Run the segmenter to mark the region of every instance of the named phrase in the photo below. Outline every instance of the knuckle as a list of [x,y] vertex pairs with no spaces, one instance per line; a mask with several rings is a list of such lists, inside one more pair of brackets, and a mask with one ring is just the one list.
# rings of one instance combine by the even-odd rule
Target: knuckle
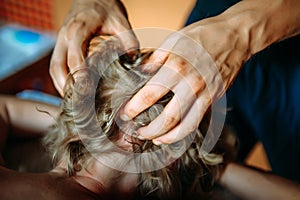
[[148,90],[144,90],[141,94],[141,98],[142,102],[143,103],[147,105],[149,105],[154,104],[157,100],[157,98],[155,94],[154,93],[154,92]]
[[201,76],[196,76],[192,81],[190,85],[191,85],[192,90],[195,95],[197,96],[205,89],[206,85],[206,84]]
[[129,118],[133,118],[135,115],[136,117],[137,111],[136,112],[135,108],[130,108],[132,107],[126,109],[126,114],[127,114]]
[[80,19],[76,19],[72,20],[68,23],[63,31],[64,31],[65,39],[67,40],[71,40],[77,37],[85,38],[89,32],[87,23],[84,20]]
[[174,114],[171,114],[167,115],[165,119],[164,126],[168,128],[172,127],[177,124],[178,120],[178,116]]
[[177,60],[175,70],[177,73],[181,74],[185,74],[188,70],[188,63],[184,60],[180,58],[178,59]]
[[69,31],[71,32],[75,32],[83,28],[86,24],[86,22],[82,20],[76,19],[74,20],[72,20],[69,24]]

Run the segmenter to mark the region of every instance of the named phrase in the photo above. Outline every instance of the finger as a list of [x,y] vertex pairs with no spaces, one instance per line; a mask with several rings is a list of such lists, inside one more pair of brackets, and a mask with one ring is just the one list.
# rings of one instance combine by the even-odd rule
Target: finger
[[171,90],[172,90],[176,83],[177,83],[178,77],[178,73],[167,66],[161,68],[145,85],[144,87],[139,90],[125,106],[121,111],[120,114],[121,119],[127,121],[134,118],[135,117],[143,111],[148,108],[156,102]]
[[197,100],[190,109],[189,111],[181,122],[180,124],[179,124],[174,128],[166,134],[157,138],[153,139],[153,143],[158,144],[156,145],[163,144],[170,144],[181,140],[190,134],[195,130],[197,129],[199,124],[211,103],[211,99],[207,95],[207,91],[206,94],[204,94],[199,98]]
[[120,118],[125,121],[127,121],[134,118],[135,117],[143,111],[152,105],[162,97],[170,91],[167,87],[165,87],[160,84],[153,84],[148,82],[141,90],[137,93],[132,98],[125,106],[120,112]]
[[174,96],[171,100],[166,106],[161,114],[151,122],[148,126],[140,128],[137,132],[138,135],[143,138],[150,139],[156,138],[164,134],[169,131],[173,128],[180,122],[187,111],[196,98],[190,89],[186,87],[186,84],[179,84],[179,86],[176,86],[174,90],[173,90],[175,94]]
[[173,73],[177,75],[177,83],[172,90],[175,95],[165,108],[161,114],[147,126],[142,128],[138,130],[138,134],[144,138],[151,139],[159,136],[164,134],[172,129],[182,118],[201,92],[205,89],[205,83],[200,75],[186,62],[180,58],[172,56],[170,58],[165,64]]
[[132,57],[136,56],[139,52],[139,42],[136,36],[128,23],[127,22],[127,26],[123,26],[121,25],[115,26],[113,30],[115,35],[120,39],[122,46],[122,50],[130,56]]
[[145,138],[150,139],[157,137],[166,133],[171,130],[174,126],[178,124],[192,104],[205,88],[205,83],[201,77],[196,75],[196,73],[192,73],[181,77],[180,83],[174,87],[173,91],[175,95],[172,99],[167,105],[161,114],[147,126],[139,129],[137,133]]
[[78,22],[70,24],[68,29],[67,32],[66,39],[68,43],[68,48],[67,63],[70,70],[70,72],[74,72],[74,69],[79,66],[80,66],[84,59],[83,49],[84,50],[88,49],[87,48],[87,44],[86,40],[90,37],[91,33],[86,30],[89,30],[88,27],[85,27],[84,23],[79,21]]
[[49,72],[55,87],[61,96],[63,96],[63,89],[67,78],[68,70],[66,58],[67,56],[67,48],[64,41],[62,40],[60,36],[59,36],[57,40],[56,45],[55,47],[51,58]]
[[145,63],[142,67],[141,65],[141,70],[146,73],[152,73],[156,71],[166,62],[170,55],[170,53],[166,51],[158,49],[157,50],[153,52],[153,53],[150,57]]
[[[205,87],[205,83],[203,82],[202,78],[198,76],[194,73],[186,75],[182,75],[176,72],[179,78],[180,76],[180,81],[172,90],[175,94],[171,101],[167,105],[161,114],[147,126],[142,128],[138,130],[138,134],[145,138],[150,139],[157,137],[171,130],[174,126],[178,124],[192,104],[196,101],[197,96],[202,92]],[[186,70],[181,70],[184,71]]]
[[70,72],[73,73],[77,67],[79,67],[82,63],[84,59],[84,56],[82,50],[83,46],[83,42],[82,39],[76,38],[73,39],[75,40],[70,40],[69,43],[68,49],[67,62]]
[[139,48],[139,43],[137,38],[133,31],[130,23],[128,20],[128,18],[125,6],[120,2],[119,1],[116,10],[112,10],[112,14],[107,21],[106,28],[104,25],[103,30],[112,30],[107,32],[113,32],[112,34],[117,36],[120,40],[122,44],[123,50],[125,52],[131,54],[140,53],[138,52]]

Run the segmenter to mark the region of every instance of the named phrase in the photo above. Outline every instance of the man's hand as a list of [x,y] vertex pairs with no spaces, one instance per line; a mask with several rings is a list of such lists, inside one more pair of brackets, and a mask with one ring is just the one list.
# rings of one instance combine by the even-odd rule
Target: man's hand
[[76,67],[80,66],[87,54],[87,46],[91,38],[95,35],[115,35],[121,40],[123,51],[129,53],[139,48],[139,44],[136,37],[132,31],[131,26],[128,20],[126,11],[122,3],[117,0],[110,1],[102,0],[75,0],[65,20],[64,24],[59,31],[56,45],[52,57],[50,65],[50,73],[55,86],[60,94],[63,95],[63,88],[66,81],[67,74],[74,71]]
[[172,143],[178,141],[188,135],[197,127],[211,103],[222,96],[232,83],[237,75],[242,65],[254,54],[262,50],[273,43],[300,33],[299,15],[299,1],[295,0],[267,0],[263,1],[259,0],[246,0],[238,3],[231,7],[220,15],[197,22],[188,26],[177,33],[170,36],[157,51],[155,51],[147,64],[148,72],[157,72],[154,76],[125,106],[120,115],[123,120],[130,120],[149,107],[171,90],[175,95],[161,114],[147,126],[139,129],[137,133],[141,138],[152,139],[154,143],[158,144],[163,143]]
[[[174,97],[168,104],[160,115],[147,126],[140,128],[137,132],[140,138],[152,139],[154,143],[158,144],[163,143],[172,143],[181,140],[197,128],[207,110],[215,100],[221,97],[229,86],[236,76],[246,56],[234,48],[236,44],[232,42],[236,39],[234,34],[230,32],[226,33],[222,32],[222,25],[215,23],[206,25],[197,23],[169,36],[158,50],[155,51],[143,68],[143,70],[149,73],[157,72],[153,77],[127,104],[121,112],[121,118],[124,120],[130,120],[149,107],[170,91],[174,92]],[[218,57],[212,55],[206,49],[213,50]],[[230,63],[230,68],[226,65]]]

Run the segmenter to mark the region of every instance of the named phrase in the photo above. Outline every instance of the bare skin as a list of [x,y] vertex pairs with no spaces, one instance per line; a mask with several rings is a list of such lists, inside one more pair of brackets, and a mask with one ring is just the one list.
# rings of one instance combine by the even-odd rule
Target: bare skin
[[[172,41],[176,44],[171,48],[168,48],[169,52],[158,50],[154,53],[146,65],[151,66],[147,70],[151,72],[158,70],[154,77],[132,98],[125,107],[121,116],[125,120],[132,119],[145,109],[149,107],[170,90],[174,92],[177,99],[173,99],[157,119],[147,126],[140,129],[136,132],[144,138],[152,139],[154,143],[159,144],[164,143],[169,144],[180,140],[192,132],[193,129],[197,128],[207,109],[211,103],[222,96],[235,79],[241,67],[250,57],[273,43],[296,35],[300,33],[300,1],[296,0],[245,0],[234,5],[223,13],[217,16],[199,21],[188,26],[179,31],[183,35],[180,37],[171,35],[165,42]],[[192,52],[194,47],[190,41],[194,41],[204,48],[204,53],[198,52]],[[215,66],[218,69],[202,76],[197,70],[200,72],[206,68],[213,70]],[[187,62],[185,59],[194,54],[192,62]],[[170,76],[170,71],[178,72],[175,76]],[[205,58],[196,60],[196,58],[202,56]],[[173,52],[183,56],[175,56]],[[212,67],[211,61],[216,65]]]
[[[0,165],[0,199],[80,199],[119,199],[121,198],[130,199],[134,193],[137,186],[137,174],[123,174],[116,179],[114,170],[106,166],[94,158],[88,166],[80,171],[74,176],[67,175],[66,170],[66,166],[63,160],[52,170],[47,173],[31,173],[19,172],[8,169]],[[0,127],[1,132],[0,136],[1,152],[4,150],[7,138],[8,137],[39,138],[43,136],[50,125],[54,123],[53,117],[57,117],[59,110],[57,107],[31,101],[23,100],[8,96],[0,96]],[[119,144],[125,148],[129,148],[129,143],[121,138]],[[49,113],[42,112],[40,111],[45,111]]]
[[134,34],[131,30],[131,26],[128,21],[126,12],[121,2],[117,0],[105,1],[107,0],[74,0],[72,7],[67,16],[63,25],[58,34],[57,42],[52,57],[50,65],[50,74],[59,93],[63,96],[63,88],[65,84],[67,75],[70,71],[73,72],[83,61],[87,54],[87,49],[89,42],[93,35],[116,35],[122,32],[126,31],[125,34],[120,35],[120,39],[123,45],[123,51],[130,53],[139,47],[139,44]]
[[[157,50],[152,56],[148,63],[151,67],[145,70],[150,71],[159,71],[149,82],[127,105],[120,116],[125,120],[131,119],[150,106],[171,89],[179,99],[178,101],[171,101],[163,113],[164,117],[159,117],[146,127],[141,128],[138,132],[141,138],[152,139],[155,144],[176,142],[190,133],[193,129],[197,127],[207,109],[213,101],[221,96],[232,83],[237,75],[243,63],[247,61],[251,56],[274,43],[299,34],[300,30],[300,0],[244,0],[230,8],[220,15],[194,23],[180,31],[184,37],[173,39],[175,49],[168,48],[169,51]],[[71,17],[67,18],[66,23],[59,33],[59,37],[51,63],[50,72],[58,90],[61,91],[66,79],[66,74],[81,63],[85,55],[86,45],[95,29],[88,26],[79,26],[90,21],[97,27],[107,24],[105,19],[117,19],[118,11],[102,5],[104,10],[112,11],[98,14],[99,18],[93,18],[99,20],[88,20],[91,15],[82,15],[80,23]],[[272,174],[266,173],[231,163],[226,168],[220,179],[219,183],[244,199],[275,199],[283,195],[283,199],[296,199],[300,190],[299,184],[290,181]],[[186,48],[180,50],[180,47],[186,47],[186,36],[196,42],[206,51],[207,62],[195,63],[190,63],[186,60],[169,52],[180,52],[184,55]],[[200,69],[211,65],[211,60],[217,68],[218,74],[213,73],[208,77],[203,77],[196,73],[194,69]],[[73,29],[82,38],[75,40],[71,39],[67,33]],[[109,25],[120,25],[125,30],[129,29],[128,23],[124,17],[119,24],[113,23]],[[221,75],[222,85],[211,83],[217,75]],[[86,10],[94,10],[92,4],[86,4]],[[170,70],[178,73],[169,79]],[[81,28],[74,29],[68,23],[70,22]],[[126,50],[136,45],[124,45]],[[114,34],[114,32],[103,31],[102,34]],[[206,89],[208,86],[212,87],[209,94]],[[181,93],[189,90],[189,95]],[[187,102],[180,105],[178,109],[179,102]],[[178,110],[187,111],[178,113]],[[180,126],[182,131],[178,132]],[[69,52],[74,56],[69,56]],[[103,2],[95,0],[94,2]]]
[[269,172],[265,172],[233,163],[229,163],[226,168],[223,174],[219,180],[220,185],[226,188],[235,194],[242,199],[251,199],[262,200],[269,199],[280,200],[282,199],[295,200],[299,199],[300,193],[300,187],[299,183],[294,182],[279,176],[273,174]]
[[[68,176],[66,172],[66,166],[63,160],[52,170],[46,173],[28,173],[13,171],[0,165],[0,199],[59,199],[132,199],[137,187],[138,174],[123,173],[116,178],[116,171],[95,159],[84,169],[80,171],[74,176]],[[233,163],[229,163],[218,179],[219,184],[228,189],[238,196],[244,199],[297,199],[300,194],[300,186],[299,184],[273,174],[260,171]],[[54,117],[58,114],[59,108],[35,102],[22,100],[6,96],[0,96],[0,117],[1,137],[1,146],[3,151],[5,146],[7,134],[13,134],[10,136],[37,137],[41,137],[46,130],[48,126],[55,122],[49,115],[39,111],[35,108],[50,112]],[[127,139],[121,137],[115,144],[126,150],[131,150]],[[28,135],[24,135],[20,128],[33,131]],[[19,133],[13,131],[6,132],[2,130],[19,130]],[[40,123],[35,123],[38,119]],[[116,157],[116,162],[118,161],[118,157]]]
[[54,172],[45,173],[41,174],[25,173],[16,172],[3,167],[1,167],[0,170],[1,182],[0,180],[1,189],[1,193],[0,195],[1,199],[71,199],[75,198],[84,199],[96,199],[96,195],[92,193],[88,190],[77,183],[74,179],[67,176],[66,174]]
[[[160,116],[147,126],[142,128],[137,131],[141,138],[152,139],[154,143],[159,144],[164,143],[169,144],[180,140],[189,134],[197,127],[211,103],[222,96],[235,79],[242,65],[254,54],[276,42],[299,34],[300,30],[299,0],[244,0],[234,5],[218,16],[202,20],[184,28],[179,31],[182,37],[171,35],[162,46],[171,43],[166,52],[158,48],[146,64],[148,72],[158,71],[156,75],[130,100],[121,113],[124,120],[130,120],[149,107],[170,90],[174,91],[176,99],[171,101]],[[53,80],[58,90],[62,95],[62,87],[65,82],[67,73],[80,65],[86,54],[86,46],[94,33],[114,35],[130,29],[130,25],[124,13],[116,1],[91,0],[87,1],[79,0],[74,2],[73,6],[64,24],[59,33],[57,42],[51,62],[50,71]],[[120,38],[125,50],[133,49],[139,46],[134,34],[130,31],[125,34],[125,38]],[[203,53],[195,52],[196,50],[190,47],[190,41],[194,41],[199,46],[204,49]],[[200,70],[217,68],[204,76],[196,72]],[[185,58],[191,54],[195,54],[194,58],[203,57],[201,59],[188,62]],[[169,71],[176,72],[173,76],[169,76]],[[176,56],[175,52],[183,56]]]

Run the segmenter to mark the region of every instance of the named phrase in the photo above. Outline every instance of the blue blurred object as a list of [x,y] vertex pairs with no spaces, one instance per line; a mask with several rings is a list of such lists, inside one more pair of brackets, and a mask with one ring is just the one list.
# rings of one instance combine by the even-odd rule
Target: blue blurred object
[[27,30],[20,30],[15,32],[15,36],[16,40],[22,43],[27,44],[34,43],[38,42],[41,36],[39,33],[34,32]]
[[54,47],[55,43],[55,35],[52,33],[44,33],[24,27],[19,25],[13,24],[8,24],[0,27],[0,46],[1,44],[0,53],[0,81],[6,78],[27,66],[37,61],[45,56],[51,52]]
[[17,97],[23,99],[27,99],[41,102],[57,106],[59,106],[61,101],[61,98],[51,95],[38,91],[34,90],[25,90],[21,92],[16,94]]

